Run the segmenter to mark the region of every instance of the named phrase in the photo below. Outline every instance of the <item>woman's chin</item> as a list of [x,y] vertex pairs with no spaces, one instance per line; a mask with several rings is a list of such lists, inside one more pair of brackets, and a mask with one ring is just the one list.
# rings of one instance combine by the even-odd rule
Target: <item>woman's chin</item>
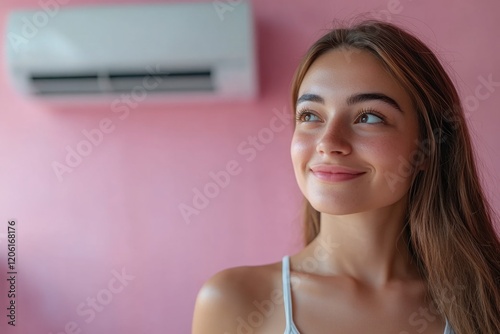
[[330,203],[311,203],[311,206],[317,211],[324,214],[333,215],[338,215],[336,216],[353,214],[361,212],[366,211],[366,209],[358,205],[341,205],[337,204],[333,205]]

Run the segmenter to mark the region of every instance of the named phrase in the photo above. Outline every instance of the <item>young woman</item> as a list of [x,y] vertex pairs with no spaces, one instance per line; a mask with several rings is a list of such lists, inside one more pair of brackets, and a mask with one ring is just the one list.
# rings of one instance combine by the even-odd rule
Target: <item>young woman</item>
[[193,319],[193,334],[259,333],[312,334],[356,333],[387,334],[427,333],[432,334],[500,334],[500,243],[493,224],[490,210],[480,185],[470,138],[459,97],[452,82],[435,56],[420,40],[394,25],[377,21],[366,21],[352,27],[333,29],[313,44],[299,66],[293,82],[292,97],[296,121],[291,147],[292,160],[298,185],[305,198],[305,249],[270,265],[232,268],[220,272],[207,281],[198,294]]

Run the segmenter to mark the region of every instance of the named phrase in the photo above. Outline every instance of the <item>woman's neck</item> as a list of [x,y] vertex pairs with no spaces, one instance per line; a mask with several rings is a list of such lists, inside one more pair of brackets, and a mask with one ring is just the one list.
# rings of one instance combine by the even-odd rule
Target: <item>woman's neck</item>
[[403,231],[406,206],[399,202],[391,206],[372,211],[340,216],[330,215],[321,213],[321,225],[320,232],[313,242],[305,248],[304,252],[315,259],[317,264],[315,273],[323,275],[343,275],[348,276],[364,284],[375,287],[381,287],[394,280],[400,280],[413,279],[419,276],[416,264],[412,260],[408,247],[408,239]]

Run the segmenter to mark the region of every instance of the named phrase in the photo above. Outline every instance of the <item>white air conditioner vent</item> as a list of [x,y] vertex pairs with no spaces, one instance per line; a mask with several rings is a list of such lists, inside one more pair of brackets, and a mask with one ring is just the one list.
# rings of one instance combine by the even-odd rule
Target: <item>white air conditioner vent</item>
[[221,15],[211,2],[202,3],[154,4],[142,5],[62,6],[54,16],[46,13],[48,21],[44,26],[36,27],[36,18],[43,14],[39,10],[10,12],[6,32],[6,57],[9,73],[14,84],[22,93],[40,97],[77,96],[99,96],[114,95],[140,88],[156,96],[191,97],[207,97],[213,99],[251,99],[257,95],[257,83],[253,18],[249,2],[234,3],[232,10]]

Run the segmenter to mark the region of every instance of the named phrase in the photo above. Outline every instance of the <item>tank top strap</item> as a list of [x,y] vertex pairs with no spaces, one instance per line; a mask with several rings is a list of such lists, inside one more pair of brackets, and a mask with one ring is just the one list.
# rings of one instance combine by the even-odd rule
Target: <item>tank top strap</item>
[[446,323],[445,327],[444,334],[455,334],[455,333],[448,321],[447,317],[446,319]]
[[288,255],[284,255],[282,262],[282,274],[283,290],[283,294],[285,314],[286,326],[285,330],[285,334],[300,334],[293,321],[292,308],[291,288],[290,269],[290,260]]

